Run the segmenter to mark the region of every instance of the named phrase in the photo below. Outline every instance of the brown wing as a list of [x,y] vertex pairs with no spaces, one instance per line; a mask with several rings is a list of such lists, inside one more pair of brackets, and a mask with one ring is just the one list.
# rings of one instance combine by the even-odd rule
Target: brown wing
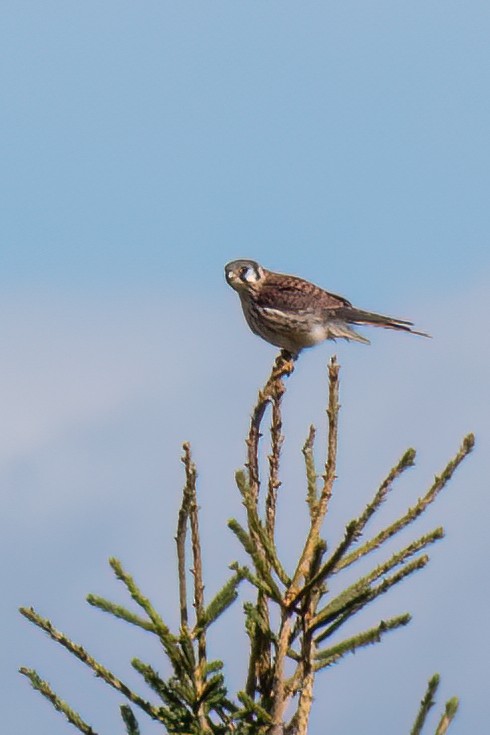
[[260,306],[286,311],[296,312],[305,310],[328,309],[337,309],[341,307],[352,307],[351,303],[343,297],[332,294],[309,282],[293,276],[270,274],[267,279],[261,286],[260,291],[256,297],[257,302]]

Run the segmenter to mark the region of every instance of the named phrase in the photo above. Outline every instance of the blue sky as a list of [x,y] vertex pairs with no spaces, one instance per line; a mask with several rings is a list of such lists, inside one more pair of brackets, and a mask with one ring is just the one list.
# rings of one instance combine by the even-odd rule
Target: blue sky
[[[342,364],[342,445],[334,533],[364,502],[407,445],[420,449],[419,465],[401,489],[394,509],[417,498],[469,430],[477,431],[477,448],[423,528],[445,524],[448,538],[432,552],[432,566],[372,612],[372,620],[410,608],[415,615],[412,627],[386,641],[382,650],[364,652],[319,679],[313,732],[320,732],[327,713],[335,735],[381,731],[407,731],[427,677],[439,669],[445,694],[463,697],[455,733],[481,732],[488,674],[488,534],[489,341],[490,117],[490,7],[485,2],[274,2],[4,2],[0,27],[1,151],[0,331],[3,354],[0,370],[1,421],[0,484],[4,508],[1,534],[5,564],[2,616],[7,637],[2,676],[8,730],[19,734],[35,729],[61,735],[71,729],[15,674],[18,664],[34,665],[101,732],[119,731],[117,699],[18,617],[17,605],[33,604],[134,684],[128,661],[135,653],[159,663],[149,643],[86,607],[83,598],[90,591],[124,600],[105,563],[109,555],[119,555],[173,620],[177,610],[161,586],[175,581],[173,538],[182,477],[179,455],[181,441],[191,439],[200,470],[203,535],[207,550],[209,595],[216,590],[239,551],[224,524],[242,512],[232,473],[244,460],[243,437],[256,390],[266,375],[275,351],[247,332],[236,297],[223,282],[222,265],[235,257],[253,257],[271,268],[304,276],[368,309],[411,318],[435,337],[431,342],[376,330],[370,347],[338,344],[335,349]],[[333,348],[325,345],[305,354],[291,383],[285,410],[287,497],[282,533],[292,539],[304,510],[299,449],[311,421],[322,427],[326,363]],[[240,620],[240,610],[226,622],[229,637]],[[363,706],[350,709],[353,688]],[[230,674],[238,685],[240,675],[230,662]]]

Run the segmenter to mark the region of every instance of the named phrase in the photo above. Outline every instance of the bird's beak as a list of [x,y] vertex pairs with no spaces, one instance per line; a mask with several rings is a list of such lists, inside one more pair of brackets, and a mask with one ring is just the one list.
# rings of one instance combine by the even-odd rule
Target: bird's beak
[[238,277],[234,271],[230,270],[226,270],[225,273],[225,277],[227,282],[230,286],[234,287],[237,282],[238,278]]

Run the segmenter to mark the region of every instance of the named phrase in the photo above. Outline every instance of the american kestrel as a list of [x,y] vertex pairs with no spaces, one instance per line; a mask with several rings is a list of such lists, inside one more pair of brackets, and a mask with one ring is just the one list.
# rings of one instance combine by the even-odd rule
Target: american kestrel
[[414,330],[411,322],[357,309],[345,298],[328,292],[310,282],[294,276],[269,271],[254,261],[241,259],[230,262],[225,267],[225,276],[228,283],[239,295],[245,319],[253,332],[268,342],[296,355],[304,348],[311,347],[327,339],[343,338],[369,344],[369,340],[357,333],[350,325],[369,325],[404,331],[428,337],[425,333]]

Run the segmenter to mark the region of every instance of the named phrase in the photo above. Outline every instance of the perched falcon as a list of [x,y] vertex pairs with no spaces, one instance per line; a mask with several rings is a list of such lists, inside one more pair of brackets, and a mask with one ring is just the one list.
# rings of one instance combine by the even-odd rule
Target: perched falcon
[[241,259],[230,262],[225,267],[225,276],[228,283],[239,295],[245,319],[253,332],[268,342],[296,355],[304,348],[313,346],[327,339],[342,338],[370,344],[368,340],[355,331],[351,325],[367,325],[399,330],[428,337],[425,333],[412,329],[412,322],[381,315],[356,308],[345,298],[328,292],[310,282],[294,276],[269,271],[254,261]]

